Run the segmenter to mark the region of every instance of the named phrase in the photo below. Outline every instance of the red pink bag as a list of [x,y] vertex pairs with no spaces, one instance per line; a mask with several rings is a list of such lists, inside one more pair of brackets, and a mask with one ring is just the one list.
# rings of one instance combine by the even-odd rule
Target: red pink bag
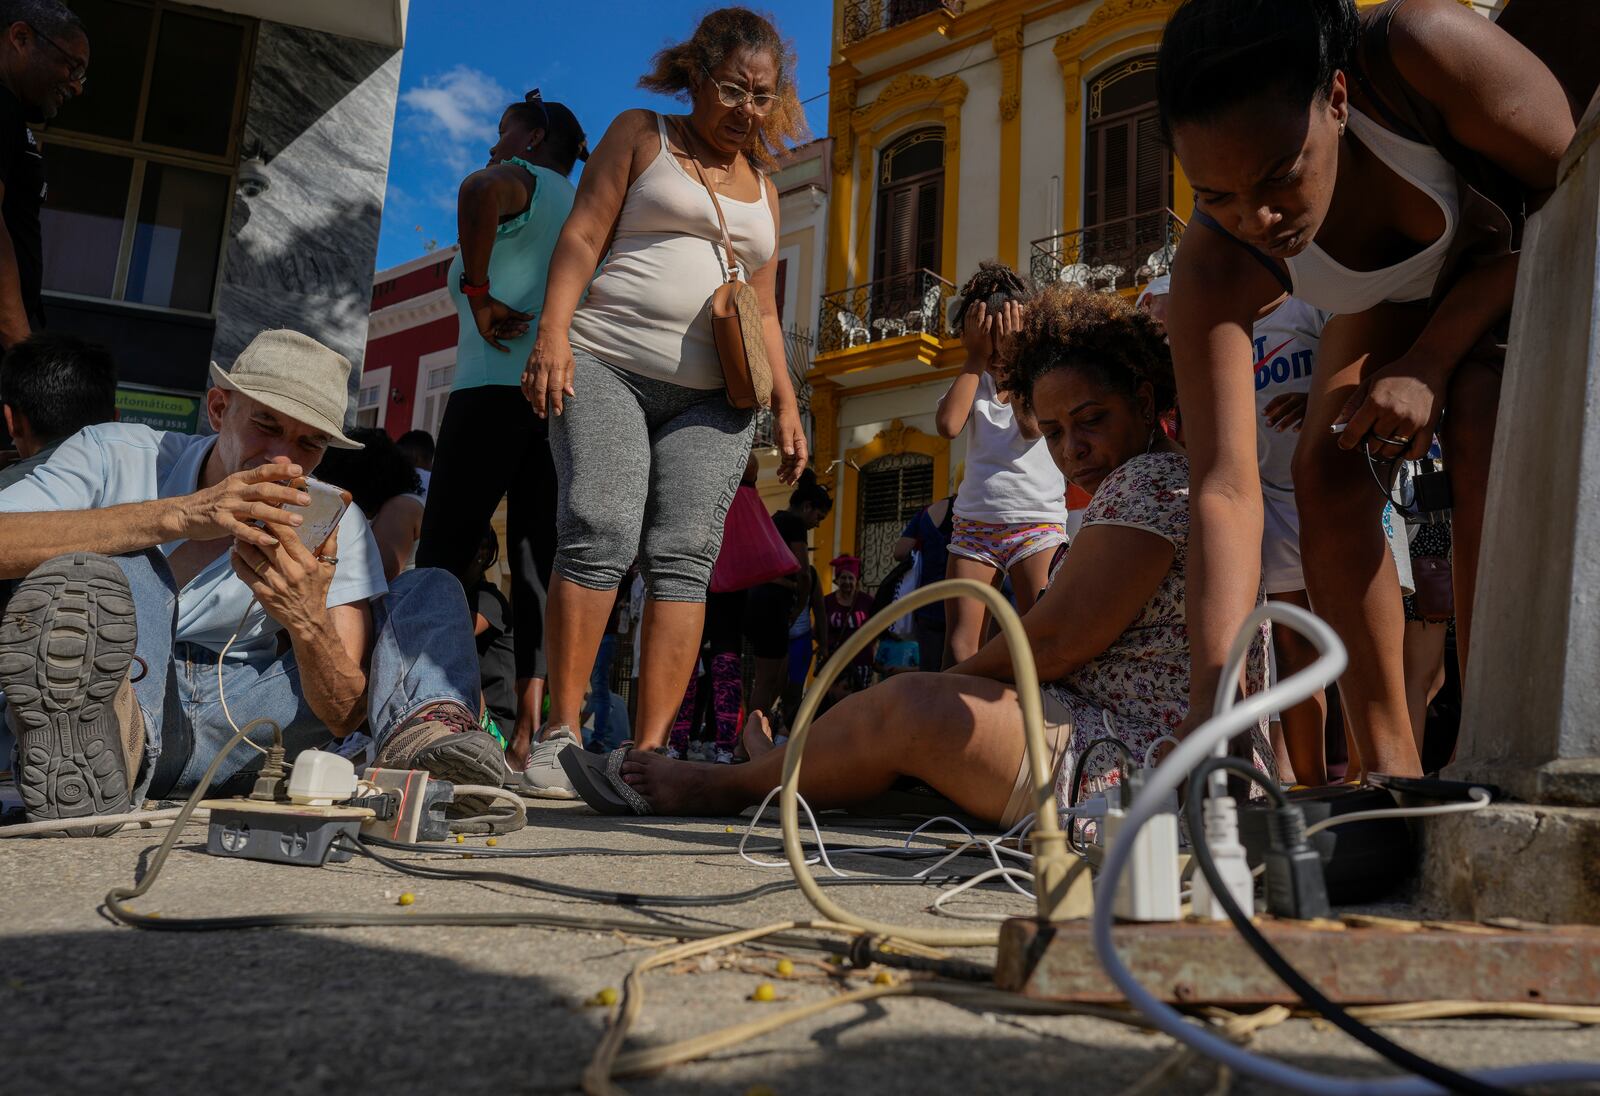
[[766,583],[798,571],[799,564],[789,546],[782,538],[754,487],[740,485],[728,509],[722,545],[710,578],[710,591],[716,593],[734,592]]

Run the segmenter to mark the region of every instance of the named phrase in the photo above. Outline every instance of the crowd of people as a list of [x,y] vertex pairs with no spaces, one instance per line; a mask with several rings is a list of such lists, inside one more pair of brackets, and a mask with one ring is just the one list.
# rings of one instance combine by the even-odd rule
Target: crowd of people
[[[25,811],[31,819],[102,816],[188,789],[248,720],[271,718],[291,751],[328,744],[377,764],[625,813],[700,814],[743,810],[779,782],[787,723],[814,672],[898,594],[951,576],[1001,588],[1020,613],[1040,678],[1059,797],[1088,743],[1108,734],[1141,758],[1204,719],[1219,688],[1254,692],[1311,661],[1303,641],[1262,629],[1238,682],[1219,680],[1234,633],[1263,597],[1295,602],[1327,618],[1351,654],[1336,704],[1316,696],[1260,725],[1237,747],[1267,773],[1301,784],[1421,771],[1427,708],[1442,679],[1449,635],[1465,661],[1520,222],[1553,186],[1579,97],[1512,36],[1448,0],[1186,0],[1167,23],[1158,59],[1160,121],[1197,200],[1171,270],[1136,299],[1063,285],[1035,286],[999,262],[980,263],[952,313],[966,361],[931,415],[944,438],[967,437],[960,485],[907,523],[881,588],[864,589],[861,558],[834,555],[825,591],[809,543],[833,502],[815,473],[785,359],[776,301],[777,156],[804,131],[792,52],[772,22],[741,7],[716,10],[655,58],[639,86],[686,101],[686,114],[624,111],[592,150],[575,112],[535,91],[505,108],[486,164],[459,186],[459,250],[448,279],[461,330],[456,375],[437,438],[347,429],[350,362],[303,333],[265,331],[213,382],[200,435],[116,423],[112,358],[87,342],[17,326],[27,307],[0,304],[0,401],[18,459],[0,475],[0,571],[10,598],[0,630],[0,677]],[[977,817],[1008,826],[1031,808],[1012,657],[975,600],[919,608],[853,657],[823,700],[801,790],[821,807],[863,802],[905,777],[926,783]],[[82,91],[84,62],[47,64],[23,21],[0,44],[0,84]],[[756,421],[767,409],[787,507],[753,520]],[[1449,482],[1449,514],[1409,488],[1414,461]],[[260,766],[258,752],[233,750],[217,773],[225,790]],[[326,483],[349,505],[316,527]],[[8,222],[17,169],[0,146]],[[0,245],[0,298],[16,284]],[[7,79],[22,56],[35,83]],[[490,522],[504,500],[504,540]]]

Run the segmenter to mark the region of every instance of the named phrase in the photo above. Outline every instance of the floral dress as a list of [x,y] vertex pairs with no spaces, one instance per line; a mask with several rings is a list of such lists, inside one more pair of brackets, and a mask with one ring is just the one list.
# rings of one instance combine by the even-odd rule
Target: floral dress
[[[1149,601],[1119,637],[1097,658],[1043,688],[1071,713],[1072,738],[1057,776],[1057,799],[1065,806],[1073,761],[1092,741],[1109,733],[1127,745],[1140,765],[1147,749],[1162,736],[1170,733],[1187,717],[1190,667],[1185,601],[1189,521],[1189,464],[1183,453],[1146,453],[1131,459],[1105,478],[1086,510],[1082,530],[1097,525],[1114,525],[1149,531],[1174,545],[1173,563]],[[1246,690],[1252,694],[1265,689],[1269,630],[1264,624],[1246,660]],[[1275,772],[1265,721],[1250,733],[1256,764],[1268,773]],[[1086,770],[1092,776],[1102,776],[1117,765],[1115,751],[1097,752]]]

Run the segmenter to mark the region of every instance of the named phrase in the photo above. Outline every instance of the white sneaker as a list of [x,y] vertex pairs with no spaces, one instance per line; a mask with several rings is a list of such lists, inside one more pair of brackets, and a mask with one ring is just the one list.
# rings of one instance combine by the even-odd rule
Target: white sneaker
[[559,756],[566,748],[582,749],[581,742],[570,726],[560,726],[550,731],[544,738],[533,745],[527,767],[519,774],[520,790],[525,794],[538,798],[576,800],[580,798],[560,762]]

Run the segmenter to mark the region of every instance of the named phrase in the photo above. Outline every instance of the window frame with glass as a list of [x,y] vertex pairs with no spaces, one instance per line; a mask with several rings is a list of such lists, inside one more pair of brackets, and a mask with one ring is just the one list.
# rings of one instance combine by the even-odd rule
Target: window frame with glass
[[[217,313],[238,178],[250,78],[253,67],[259,21],[251,17],[157,0],[102,0],[117,7],[146,10],[149,19],[143,69],[139,76],[138,100],[130,136],[123,137],[72,129],[71,103],[53,123],[35,130],[43,146],[47,177],[58,178],[51,164],[52,151],[75,150],[100,156],[112,156],[130,163],[130,172],[114,274],[109,295],[50,288],[50,263],[46,267],[45,299],[110,305],[149,312],[214,319]],[[146,197],[151,166],[216,176],[222,183],[216,250],[211,262],[210,289],[203,308],[178,307],[128,299]],[[145,139],[164,19],[171,17],[200,20],[239,27],[238,61],[225,145],[220,152],[195,151]],[[103,81],[94,85],[101,94],[113,90]],[[52,209],[47,199],[43,212]]]

